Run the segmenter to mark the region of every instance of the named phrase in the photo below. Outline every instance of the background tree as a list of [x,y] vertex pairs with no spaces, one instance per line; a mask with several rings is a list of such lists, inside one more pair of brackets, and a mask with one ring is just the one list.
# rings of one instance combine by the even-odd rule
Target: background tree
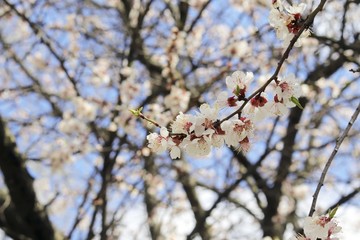
[[[311,197],[325,163],[359,103],[360,30],[356,20],[360,11],[359,0],[327,1],[322,11],[317,14],[311,27],[312,35],[302,40],[302,46],[292,49],[288,57],[283,54],[286,48],[276,37],[268,19],[272,1],[203,0],[199,1],[157,0],[67,0],[59,1],[27,0],[0,0],[0,116],[0,166],[2,174],[0,201],[0,226],[6,235],[14,239],[258,239],[266,236],[282,239],[302,230],[302,218],[307,216],[311,203]],[[147,134],[160,131],[153,125],[138,119],[128,110],[143,107],[142,114],[163,126],[169,126],[179,112],[194,113],[202,103],[213,101],[226,87],[225,78],[237,70],[254,72],[249,92],[254,91],[274,73],[281,58],[284,62],[279,75],[286,76],[292,73],[300,80],[303,94],[299,100],[304,109],[293,108],[283,117],[266,118],[258,124],[248,153],[225,147],[213,150],[209,156],[201,159],[182,154],[181,159],[172,160],[167,153],[159,155],[151,153],[146,140]],[[359,124],[355,123],[341,147],[326,178],[323,195],[319,196],[317,209],[320,214],[340,204],[339,215],[347,209],[359,210]],[[319,5],[319,1],[308,0],[305,17]],[[294,4],[300,1],[287,1]]]

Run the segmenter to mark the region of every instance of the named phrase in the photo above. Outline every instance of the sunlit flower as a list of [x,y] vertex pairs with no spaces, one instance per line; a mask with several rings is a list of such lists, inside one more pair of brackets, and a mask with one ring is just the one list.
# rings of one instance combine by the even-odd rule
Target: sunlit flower
[[306,237],[311,240],[324,239],[335,239],[331,237],[335,234],[341,232],[341,227],[337,225],[337,222],[332,218],[325,216],[314,216],[312,217],[306,217],[305,221],[304,222],[304,232]]
[[234,95],[241,98],[241,97],[245,97],[245,94],[249,84],[253,79],[254,77],[252,72],[247,72],[245,73],[241,71],[236,71],[230,76],[226,77],[226,84],[228,89],[234,93]]
[[[270,25],[276,30],[276,34],[279,39],[284,41],[283,44],[285,46],[289,45],[291,40],[299,31],[303,25],[304,22],[303,17],[304,12],[306,8],[306,4],[302,3],[298,5],[290,6],[283,6],[282,1],[278,0],[273,1],[273,9],[270,11],[269,20]],[[300,39],[296,42],[295,46],[301,46],[302,39],[310,35],[310,30],[306,28],[302,34],[301,33]]]
[[188,144],[186,145],[185,150],[190,156],[197,157],[201,157],[206,156],[210,153],[211,149],[211,142],[209,137],[208,136],[204,136],[199,138],[194,139]]
[[161,153],[165,151],[167,149],[168,145],[168,138],[169,134],[168,130],[164,127],[162,127],[160,131],[160,135],[157,133],[152,133],[147,136],[147,139],[149,143],[148,147],[152,149],[153,152],[157,153]]
[[290,74],[290,75],[283,79],[276,82],[276,89],[275,87],[276,96],[277,100],[274,101],[279,101],[281,102],[288,107],[293,107],[296,105],[289,99],[292,97],[298,98],[301,94],[301,88],[298,80],[296,79],[294,74]]
[[173,134],[174,133],[180,134],[181,133],[186,134],[190,134],[191,130],[192,127],[194,123],[193,122],[193,116],[188,114],[183,114],[181,111],[174,121],[171,126]]
[[226,136],[224,139],[226,144],[229,146],[238,147],[239,143],[245,139],[247,137],[252,136],[253,130],[253,125],[250,119],[242,118],[241,118],[237,120],[230,120],[224,121],[221,125],[221,129],[225,132]]
[[237,98],[234,96],[228,97],[228,93],[225,91],[221,91],[217,96],[216,102],[215,103],[219,108],[228,107],[233,107],[237,106]]
[[266,97],[266,94],[262,92],[261,94],[256,96],[251,99],[250,100],[250,101],[245,107],[243,111],[246,113],[249,118],[255,121],[257,121],[265,119],[269,114],[268,107],[267,109],[268,101]]
[[196,117],[194,119],[195,121],[193,127],[195,135],[199,137],[203,135],[207,135],[215,133],[215,129],[214,129],[213,125],[217,119],[219,111],[218,107],[217,106],[213,107],[209,107],[211,106],[207,104],[202,104],[199,109],[200,111]]

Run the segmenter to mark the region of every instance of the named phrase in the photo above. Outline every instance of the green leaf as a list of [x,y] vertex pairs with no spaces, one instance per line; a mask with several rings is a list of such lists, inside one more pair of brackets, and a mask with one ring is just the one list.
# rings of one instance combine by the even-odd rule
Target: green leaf
[[291,102],[292,102],[299,108],[303,110],[304,109],[297,98],[293,96],[290,98]]
[[141,107],[137,109],[129,109],[129,110],[133,115],[137,117],[141,115],[141,110],[142,112],[143,107]]
[[335,215],[337,211],[339,206],[336,206],[335,208],[329,211],[329,218],[332,219]]

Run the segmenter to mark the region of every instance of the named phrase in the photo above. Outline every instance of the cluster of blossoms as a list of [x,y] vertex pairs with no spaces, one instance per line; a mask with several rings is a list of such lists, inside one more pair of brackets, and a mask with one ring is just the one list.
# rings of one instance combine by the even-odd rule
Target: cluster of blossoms
[[[226,78],[226,83],[227,87],[232,93],[230,97],[226,91],[220,93],[212,106],[206,103],[202,104],[195,115],[180,113],[171,125],[171,131],[164,127],[161,128],[160,134],[156,133],[152,133],[147,136],[148,143],[153,152],[161,153],[169,149],[171,158],[179,158],[182,150],[191,156],[196,157],[202,157],[208,155],[213,147],[221,147],[225,144],[238,150],[247,151],[250,146],[250,139],[253,135],[255,122],[263,119],[268,116],[281,116],[287,113],[288,108],[296,106],[292,100],[299,98],[301,91],[299,84],[294,75],[291,75],[283,79],[278,78],[273,81],[275,92],[272,101],[263,91],[248,99],[246,95],[250,83],[254,78],[253,73],[237,71]],[[226,107],[233,108],[237,107],[236,114],[229,118],[220,118],[220,111]],[[242,107],[241,111],[237,110]]]
[[341,227],[338,224],[331,215],[329,216],[319,216],[307,217],[304,222],[304,237],[303,235],[299,235],[293,238],[292,240],[315,240],[319,239],[324,240],[336,240],[340,239],[335,236],[335,235],[341,231]]
[[[278,39],[285,41],[283,43],[284,46],[288,46],[291,40],[299,31],[303,25],[304,21],[303,14],[306,8],[306,4],[302,3],[298,5],[294,6],[284,6],[281,0],[273,0],[273,8],[270,12],[269,19],[270,25],[275,28]],[[311,34],[309,29],[305,29],[303,33],[301,34],[300,39],[296,42],[295,46],[300,46],[302,42],[302,39],[307,37]]]
[[[219,148],[225,145],[247,152],[250,147],[250,139],[253,135],[255,123],[269,116],[281,116],[286,114],[289,108],[297,106],[301,108],[298,98],[301,94],[301,89],[299,83],[293,74],[283,79],[276,77],[249,96],[247,92],[250,84],[254,77],[253,73],[237,71],[226,78],[226,84],[231,93],[230,98],[227,92],[221,92],[212,106],[206,103],[202,104],[195,115],[179,113],[169,129],[161,126],[160,134],[152,133],[147,136],[149,147],[156,153],[161,153],[169,149],[171,158],[175,159],[180,158],[182,150],[193,157],[200,157],[208,155],[213,147]],[[278,38],[283,41],[284,46],[288,45],[295,35],[299,33],[305,22],[303,15],[306,8],[304,3],[294,6],[284,6],[281,0],[272,0],[273,7],[269,17],[270,25],[274,27]],[[334,218],[337,209],[333,209],[327,216],[317,216],[307,217],[304,222],[304,235],[299,234],[291,239],[293,240],[339,240],[336,236],[341,230]],[[185,109],[190,98],[190,92],[175,88],[171,88],[171,94],[165,98],[165,106],[171,109],[176,109],[172,113],[176,112],[181,109]],[[225,107],[236,108],[231,115],[222,118],[219,112]],[[305,29],[294,45],[299,47],[303,39],[310,35],[310,29]],[[273,84],[274,89],[273,98],[269,97],[265,90],[269,83]],[[159,124],[142,115],[139,110],[132,110],[133,114],[138,115],[159,127]],[[181,105],[179,99],[184,99],[186,104]]]
[[[183,99],[188,102],[190,97],[189,93],[180,89],[172,88],[171,93],[165,100],[165,105],[171,109],[176,106],[180,113],[172,124],[170,132],[167,128],[162,127],[160,133],[151,133],[146,137],[149,142],[149,146],[154,152],[159,153],[169,150],[172,158],[179,158],[182,149],[191,156],[200,157],[208,155],[213,147],[221,147],[224,143],[231,147],[244,151],[248,150],[250,146],[250,138],[252,137],[254,129],[254,122],[261,120],[268,116],[281,116],[287,113],[288,109],[297,105],[301,107],[297,99],[300,95],[301,91],[299,84],[294,75],[291,75],[283,79],[278,77],[273,80],[275,91],[273,101],[264,91],[256,92],[250,97],[246,95],[250,83],[254,77],[253,73],[237,71],[226,78],[226,85],[232,94],[229,98],[227,91],[219,94],[213,106],[206,103],[200,106],[200,110],[196,115],[184,114],[180,111],[184,110],[180,100]],[[273,8],[270,13],[270,23],[276,30],[277,36],[282,40],[284,40],[284,44],[288,44],[294,35],[298,33],[302,26],[304,21],[302,15],[306,7],[305,3],[297,6],[292,6],[284,7],[280,0],[273,0]],[[237,108],[230,117],[220,118],[220,110],[226,107]],[[301,37],[305,37],[309,35],[309,30],[305,30]],[[143,116],[143,119],[150,119]]]

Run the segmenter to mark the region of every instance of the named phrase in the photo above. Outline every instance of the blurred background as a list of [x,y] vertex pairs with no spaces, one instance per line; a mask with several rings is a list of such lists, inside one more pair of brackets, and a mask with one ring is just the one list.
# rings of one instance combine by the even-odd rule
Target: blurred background
[[[360,46],[358,17],[360,13],[360,2],[349,0],[327,1],[324,10],[317,15],[311,29],[312,35],[304,40],[302,46],[292,50],[279,75],[285,77],[292,73],[300,80],[303,96],[299,99],[305,110],[293,107],[286,116],[264,119],[256,128],[248,153],[225,147],[214,149],[207,158],[192,158],[183,153],[179,160],[172,160],[167,152],[160,155],[153,154],[147,145],[146,135],[159,129],[133,116],[129,110],[143,107],[143,114],[164,126],[169,126],[179,112],[194,114],[202,103],[212,103],[226,87],[225,77],[237,70],[254,72],[254,79],[247,92],[251,94],[272,75],[285,49],[268,22],[271,0],[62,0],[0,0],[0,169],[0,225],[4,239],[151,239],[156,240],[207,239],[261,239],[266,236],[276,239],[287,239],[301,230],[303,219],[309,212],[313,193],[321,172],[335,145],[336,141],[347,125],[360,100]],[[322,214],[340,204],[337,216],[343,229],[342,239],[356,239],[360,225],[360,166],[359,123],[355,122],[334,160],[318,200],[317,213]],[[320,2],[308,0],[306,13],[310,13]],[[301,1],[287,1],[295,5]]]

